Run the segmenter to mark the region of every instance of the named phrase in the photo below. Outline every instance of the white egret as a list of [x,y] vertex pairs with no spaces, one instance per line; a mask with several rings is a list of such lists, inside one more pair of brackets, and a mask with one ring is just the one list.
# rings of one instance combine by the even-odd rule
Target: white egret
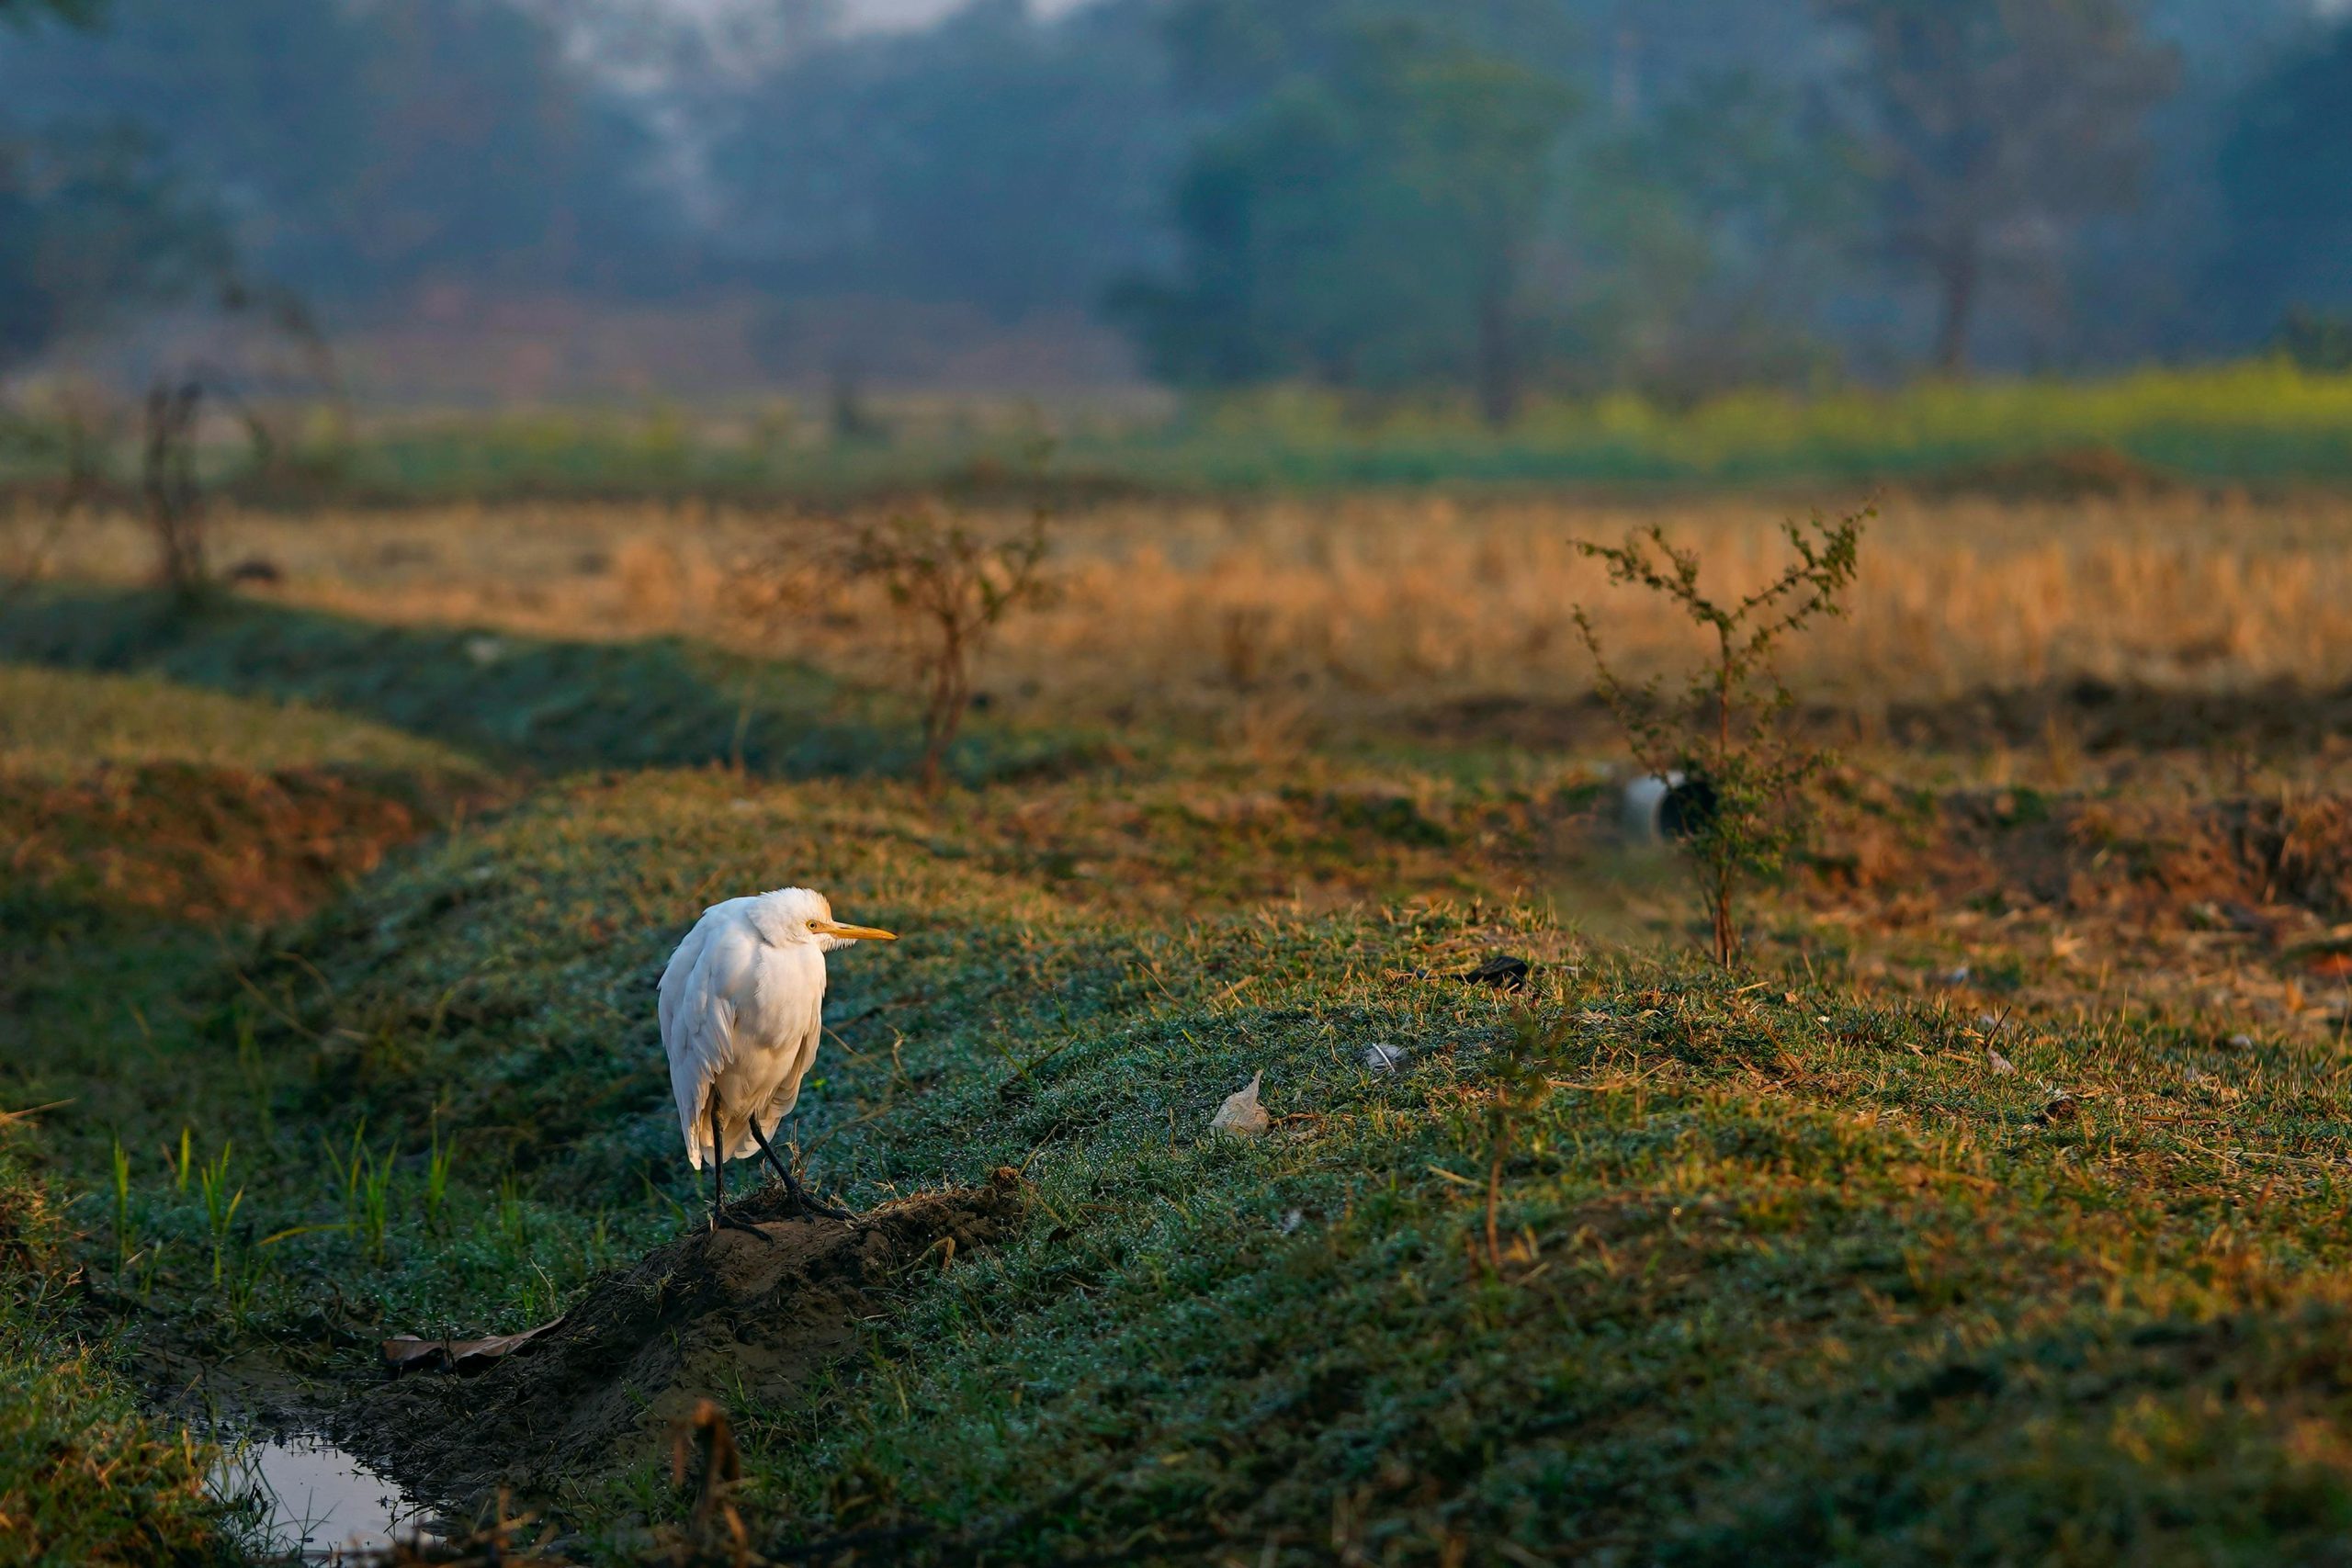
[[725,1211],[723,1168],[727,1161],[758,1153],[774,1167],[797,1206],[839,1219],[851,1215],[808,1195],[769,1139],[794,1106],[819,1049],[828,953],[860,940],[896,941],[894,932],[837,922],[824,896],[797,886],[727,900],[707,908],[671,957],[658,986],[660,1027],[689,1161],[698,1170],[708,1158],[713,1173],[712,1224],[747,1228]]

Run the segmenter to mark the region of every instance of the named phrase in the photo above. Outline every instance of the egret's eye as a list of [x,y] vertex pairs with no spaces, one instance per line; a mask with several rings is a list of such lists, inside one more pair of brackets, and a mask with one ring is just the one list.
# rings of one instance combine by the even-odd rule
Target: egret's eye
[[812,919],[808,921],[808,928],[813,931],[817,929],[819,923],[816,919]]

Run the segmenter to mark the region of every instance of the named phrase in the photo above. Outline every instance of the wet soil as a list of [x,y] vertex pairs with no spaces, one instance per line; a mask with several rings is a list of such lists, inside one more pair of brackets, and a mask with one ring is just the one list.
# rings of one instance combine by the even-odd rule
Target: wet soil
[[760,1234],[730,1229],[686,1235],[597,1280],[560,1324],[475,1377],[422,1373],[389,1381],[346,1402],[327,1424],[338,1444],[415,1491],[454,1501],[477,1499],[503,1487],[525,1496],[545,1494],[556,1482],[605,1472],[667,1448],[673,1430],[702,1400],[776,1402],[860,1348],[865,1326],[888,1314],[895,1296],[923,1271],[937,1270],[1009,1234],[1023,1212],[1023,1188],[1015,1173],[1001,1169],[985,1189],[922,1194],[886,1205],[852,1222],[785,1216],[781,1191],[763,1192],[737,1206]]

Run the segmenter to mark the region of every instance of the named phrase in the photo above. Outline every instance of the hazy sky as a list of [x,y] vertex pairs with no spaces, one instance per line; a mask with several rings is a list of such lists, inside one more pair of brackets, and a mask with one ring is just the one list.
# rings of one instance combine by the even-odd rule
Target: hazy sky
[[[843,10],[854,25],[876,28],[913,27],[924,24],[956,7],[964,0],[844,0]],[[1085,0],[1032,0],[1033,7],[1041,13],[1051,14],[1070,8]]]

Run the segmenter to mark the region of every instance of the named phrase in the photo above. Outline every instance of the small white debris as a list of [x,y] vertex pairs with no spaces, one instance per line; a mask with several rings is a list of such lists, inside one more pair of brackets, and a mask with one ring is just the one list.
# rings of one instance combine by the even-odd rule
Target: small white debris
[[1226,1100],[1212,1120],[1212,1130],[1238,1137],[1253,1137],[1264,1134],[1271,1125],[1271,1118],[1260,1101],[1260,1090],[1263,1076],[1261,1072],[1253,1077],[1250,1084]]
[[477,666],[486,668],[498,662],[504,653],[504,645],[496,636],[478,635],[468,639],[464,645],[464,650],[468,658]]
[[1944,977],[1944,982],[1948,985],[1956,987],[1968,985],[1972,976],[1972,970],[1970,966],[1963,964],[1948,972]]
[[1278,1226],[1278,1233],[1285,1236],[1295,1234],[1302,1225],[1305,1218],[1302,1210],[1293,1209],[1287,1213]]
[[1384,1043],[1375,1043],[1366,1047],[1362,1055],[1363,1064],[1367,1069],[1377,1072],[1393,1073],[1400,1069],[1405,1060],[1405,1052],[1398,1047]]
[[2230,1037],[2229,1044],[2234,1048],[2243,1049],[2251,1048],[2256,1043],[2252,1035],[2245,1033],[2238,1033]]
[[1995,1074],[2001,1076],[2009,1076],[2017,1072],[2014,1064],[1996,1049],[1987,1046],[1988,1064]]

